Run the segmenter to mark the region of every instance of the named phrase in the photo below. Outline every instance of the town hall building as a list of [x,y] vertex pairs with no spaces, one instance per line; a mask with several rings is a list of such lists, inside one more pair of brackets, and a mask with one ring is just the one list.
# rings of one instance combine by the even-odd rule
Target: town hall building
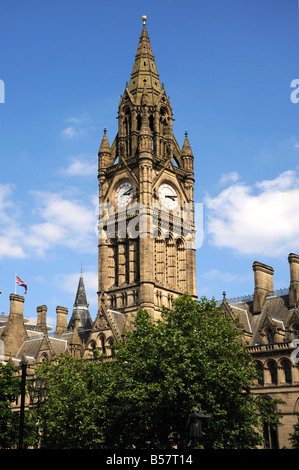
[[[98,238],[98,309],[93,321],[91,316],[85,290],[83,272],[79,277],[78,287],[70,319],[68,308],[58,306],[56,328],[53,333],[47,323],[47,305],[37,306],[37,323],[31,322],[23,316],[24,297],[11,293],[9,315],[0,315],[0,361],[5,362],[12,361],[16,364],[26,361],[29,373],[34,374],[34,365],[47,359],[52,360],[59,354],[68,353],[76,357],[90,358],[96,349],[111,359],[113,355],[113,343],[122,341],[126,331],[131,328],[133,316],[140,307],[147,310],[153,319],[159,319],[161,306],[171,307],[173,299],[187,291],[196,300],[194,197],[194,158],[186,131],[181,149],[173,132],[173,112],[171,103],[159,76],[146,26],[146,17],[142,17],[143,25],[130,79],[123,91],[117,111],[118,131],[109,144],[109,131],[105,129],[98,153],[99,211]],[[224,315],[239,318],[243,328],[243,339],[260,372],[260,379],[253,391],[268,399],[281,398],[286,402],[281,408],[283,425],[277,429],[265,428],[265,447],[274,448],[290,447],[289,435],[293,430],[299,408],[299,375],[298,362],[294,353],[299,335],[299,255],[292,253],[288,259],[290,266],[290,285],[287,292],[276,294],[273,285],[273,268],[256,261],[253,265],[255,286],[252,298],[229,300],[224,293],[220,306]]]

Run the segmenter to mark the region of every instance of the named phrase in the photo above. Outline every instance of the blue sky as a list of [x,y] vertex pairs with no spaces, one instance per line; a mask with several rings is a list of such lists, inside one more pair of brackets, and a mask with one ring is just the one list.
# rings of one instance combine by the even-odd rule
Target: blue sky
[[15,1],[2,3],[1,16],[0,79],[5,83],[5,103],[0,103],[0,290],[0,311],[9,312],[9,295],[14,292],[15,272],[28,284],[24,310],[26,316],[35,319],[37,305],[47,304],[49,323],[55,324],[55,309],[58,304],[67,307],[71,313],[82,263],[91,316],[95,318],[97,306],[97,239],[95,233],[97,194],[97,154],[105,126],[111,144],[117,131],[117,110],[120,96],[129,80],[142,27],[141,15],[148,15],[147,27],[159,74],[172,103],[174,115],[174,133],[181,146],[187,129],[195,160],[195,202],[204,204],[204,240],[197,252],[197,294],[220,299],[223,290],[231,297],[254,292],[252,263],[257,260],[274,267],[274,289],[289,287],[288,253],[299,252],[299,103],[291,102],[291,82],[299,77],[299,21],[297,0],[250,0],[144,1],[46,0]]

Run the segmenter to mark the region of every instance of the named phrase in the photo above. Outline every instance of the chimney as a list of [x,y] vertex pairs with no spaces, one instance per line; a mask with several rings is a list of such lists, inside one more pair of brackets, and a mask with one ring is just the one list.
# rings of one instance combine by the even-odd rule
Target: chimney
[[269,266],[256,261],[253,263],[254,279],[255,285],[253,301],[253,313],[260,313],[262,309],[266,296],[270,295],[274,295],[273,286],[273,276],[274,272],[273,268]]
[[299,306],[299,255],[293,253],[289,253],[288,259],[290,266],[290,277],[289,298],[289,307],[294,307],[295,305]]
[[27,337],[26,329],[24,323],[23,311],[24,297],[14,294],[10,294],[10,311],[9,315],[8,320],[2,333],[1,339],[4,344],[4,355],[6,358],[11,357],[15,357],[24,341]]
[[64,307],[59,306],[58,305],[56,309],[57,317],[57,321],[55,335],[60,336],[61,336],[63,332],[67,329],[67,323],[68,309]]
[[46,317],[47,311],[47,305],[37,306],[37,327],[43,331],[47,331]]

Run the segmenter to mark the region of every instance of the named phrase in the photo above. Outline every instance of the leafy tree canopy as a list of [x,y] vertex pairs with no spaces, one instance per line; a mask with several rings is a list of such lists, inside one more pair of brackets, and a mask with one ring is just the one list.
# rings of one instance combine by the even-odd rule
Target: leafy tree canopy
[[188,440],[185,430],[188,414],[196,407],[203,413],[212,414],[212,418],[203,421],[203,436],[199,445],[205,448],[253,448],[261,443],[261,418],[266,418],[278,424],[278,416],[274,413],[257,413],[257,409],[261,410],[260,399],[251,393],[251,388],[257,376],[251,357],[241,340],[241,330],[237,322],[225,316],[214,300],[203,299],[196,301],[186,294],[174,301],[173,309],[163,308],[160,321],[153,321],[147,312],[140,309],[135,319],[133,331],[127,333],[125,342],[115,344],[115,360],[107,362],[102,356],[97,360],[76,360],[68,356],[60,356],[55,363],[44,363],[38,372],[45,380],[50,393],[46,405],[42,406],[43,435],[42,446],[53,448],[155,448],[186,447]]
[[18,413],[14,412],[12,408],[12,405],[16,398],[20,393],[20,378],[16,376],[18,369],[9,363],[5,365],[0,362],[0,448],[10,448],[18,441],[19,421],[19,417]]

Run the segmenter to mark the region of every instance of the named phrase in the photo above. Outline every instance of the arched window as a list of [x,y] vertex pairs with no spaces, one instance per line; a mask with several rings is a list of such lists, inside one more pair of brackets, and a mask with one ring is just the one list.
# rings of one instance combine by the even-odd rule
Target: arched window
[[278,381],[277,366],[276,362],[273,360],[268,363],[268,367],[270,374],[271,378],[271,382],[273,385],[277,385]]
[[41,356],[41,362],[43,362],[47,360],[48,360],[48,354],[44,352]]
[[101,334],[99,338],[100,340],[100,344],[101,350],[103,354],[107,354],[106,353],[105,338],[104,335]]
[[[277,449],[279,448],[278,441],[278,435],[277,428],[272,426],[264,420],[263,427],[263,432],[264,448],[271,449]],[[275,407],[271,398],[267,396],[263,397],[265,407],[264,411],[269,410],[269,412],[273,410]]]
[[175,288],[177,287],[177,249],[176,244],[171,235],[167,240],[166,245],[166,268],[167,283],[171,286]]
[[274,333],[271,328],[268,328],[266,332],[266,333],[268,344],[274,344]]
[[186,291],[186,252],[184,244],[184,242],[182,239],[178,239],[177,244],[177,284],[180,289],[184,292]]
[[258,373],[258,385],[263,386],[264,386],[264,369],[263,365],[261,361],[255,361],[255,366]]
[[110,352],[111,356],[113,357],[115,356],[115,352],[113,346],[114,342],[112,338],[109,338],[108,341]]
[[290,384],[292,383],[292,371],[291,364],[289,360],[284,360],[282,364],[282,366],[284,374],[285,383]]

